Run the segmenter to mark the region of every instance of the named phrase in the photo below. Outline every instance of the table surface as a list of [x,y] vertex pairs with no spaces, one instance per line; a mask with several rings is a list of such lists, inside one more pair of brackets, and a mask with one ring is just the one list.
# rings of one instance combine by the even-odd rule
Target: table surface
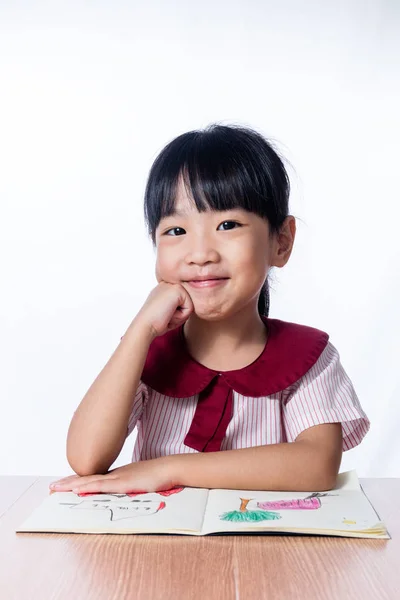
[[48,484],[62,476],[42,477],[2,476],[0,482],[0,599],[5,600],[50,600],[54,599],[119,600],[138,598],[142,600],[214,600],[325,599],[400,599],[400,519],[399,515],[400,479],[360,479],[360,483],[393,539],[388,540],[361,539],[332,537],[277,535],[237,535],[210,537],[167,535],[111,535],[40,533],[14,533],[16,529],[44,499],[49,493]]

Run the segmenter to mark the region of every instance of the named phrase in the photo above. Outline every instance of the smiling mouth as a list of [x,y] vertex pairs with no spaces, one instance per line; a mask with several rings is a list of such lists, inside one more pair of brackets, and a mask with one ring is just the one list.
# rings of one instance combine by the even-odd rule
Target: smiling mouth
[[193,287],[198,288],[202,288],[215,287],[222,284],[228,280],[228,278],[209,278],[211,279],[201,280],[190,280],[185,283],[187,283]]

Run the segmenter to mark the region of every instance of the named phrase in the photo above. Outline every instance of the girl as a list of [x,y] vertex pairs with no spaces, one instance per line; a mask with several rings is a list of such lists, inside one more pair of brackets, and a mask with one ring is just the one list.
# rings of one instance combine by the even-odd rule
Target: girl
[[[133,493],[166,490],[182,486],[260,490],[325,491],[334,487],[343,452],[359,444],[371,425],[326,333],[310,327],[269,318],[268,273],[272,267],[283,267],[290,257],[295,236],[295,219],[288,212],[289,180],[283,162],[269,142],[256,131],[244,127],[212,125],[204,130],[181,134],[161,151],[151,168],[145,192],[145,217],[151,237],[157,249],[156,274],[158,283],[126,331],[117,349],[87,392],[73,416],[68,432],[67,458],[76,474],[51,484],[51,490],[85,493]],[[139,428],[131,464],[108,471],[134,427]]]

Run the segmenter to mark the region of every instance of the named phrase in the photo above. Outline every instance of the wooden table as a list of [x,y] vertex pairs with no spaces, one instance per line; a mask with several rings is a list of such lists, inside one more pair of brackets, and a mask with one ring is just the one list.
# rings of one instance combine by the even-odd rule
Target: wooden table
[[127,599],[154,600],[212,600],[329,599],[375,600],[400,599],[400,479],[360,479],[361,484],[392,536],[392,540],[382,540],[276,535],[270,536],[254,535],[203,537],[160,535],[119,535],[15,533],[16,529],[48,493],[48,484],[63,475],[50,477],[0,477],[0,600],[92,600],[123,600]]

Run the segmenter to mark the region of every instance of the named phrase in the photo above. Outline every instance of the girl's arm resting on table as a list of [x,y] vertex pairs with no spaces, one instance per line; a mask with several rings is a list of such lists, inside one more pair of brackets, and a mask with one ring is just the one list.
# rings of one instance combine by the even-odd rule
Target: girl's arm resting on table
[[80,476],[102,473],[106,473],[119,454],[125,441],[131,409],[152,338],[151,332],[134,319],[114,353],[87,392],[74,414],[69,427],[67,439],[67,459],[72,469]]
[[294,442],[274,444],[243,449],[193,454],[182,454],[169,456],[171,473],[175,485],[192,487],[280,491],[325,491],[335,487],[337,475],[340,467],[342,455],[342,431],[340,423],[328,423],[311,427],[302,432]]
[[341,459],[342,449],[341,423],[315,425],[301,433],[294,442],[269,445],[250,448],[206,453],[169,455],[136,462],[114,469],[106,474],[94,474],[88,477],[68,477],[59,481],[52,491],[66,491],[71,490],[77,493],[138,493],[168,490],[177,486],[235,489],[292,491],[325,491],[334,488]]

